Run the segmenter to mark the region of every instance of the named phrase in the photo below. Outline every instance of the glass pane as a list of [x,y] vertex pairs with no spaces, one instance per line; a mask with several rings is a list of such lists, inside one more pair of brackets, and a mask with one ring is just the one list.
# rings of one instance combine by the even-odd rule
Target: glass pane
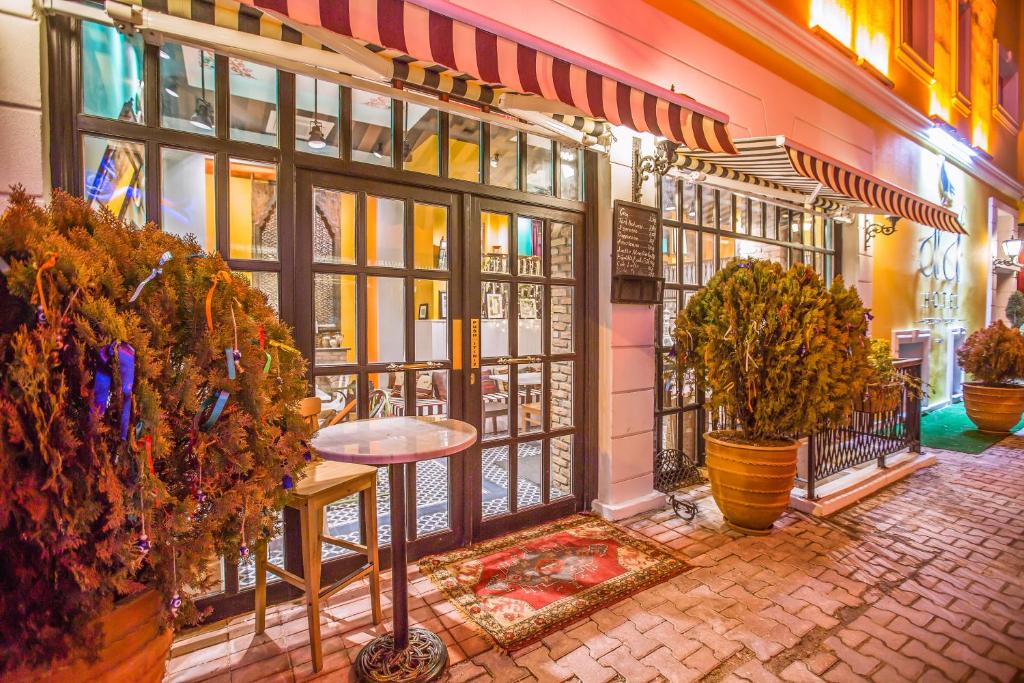
[[552,141],[542,136],[531,133],[527,133],[526,138],[526,192],[548,195],[553,194],[552,160]]
[[736,254],[738,258],[748,258],[770,260],[786,266],[786,248],[777,244],[758,242],[750,240],[736,240],[735,243]]
[[763,214],[764,204],[756,200],[751,200],[750,205],[750,234],[760,236],[764,236]]
[[549,499],[553,500],[572,495],[572,464],[573,438],[570,434],[549,439]]
[[582,171],[583,154],[581,149],[574,147],[559,144],[559,196],[564,199],[577,200],[582,199]]
[[661,435],[660,448],[665,449],[673,449],[677,448],[678,440],[678,423],[679,413],[672,414],[661,416]]
[[143,122],[143,38],[138,32],[128,36],[111,27],[83,20],[81,27],[81,38],[82,44],[81,67],[83,112],[90,115],[133,122]]
[[319,263],[344,264],[356,264],[355,228],[356,194],[320,188],[314,188],[313,193],[314,210],[313,215],[313,261]]
[[398,268],[405,267],[405,201],[381,197],[367,196],[366,203],[366,235],[367,265]]
[[679,292],[675,290],[665,290],[662,308],[662,330],[660,343],[664,348],[672,347],[674,342],[673,335],[675,324],[679,311]]
[[813,216],[810,214],[803,214],[801,222],[803,244],[808,245],[813,245]]
[[405,170],[435,175],[439,174],[439,157],[438,142],[439,112],[435,109],[412,103],[405,103],[405,132],[403,158]]
[[382,95],[355,89],[351,91],[352,103],[352,161],[388,166],[392,166],[392,100]]
[[228,56],[230,131],[230,139],[266,145],[276,145],[278,136],[278,93],[277,72],[274,68]]
[[517,509],[522,509],[542,504],[543,466],[542,441],[532,441],[518,444],[517,453]]
[[823,227],[823,244],[826,249],[833,249],[833,232],[835,228],[835,223],[831,220],[825,220]]
[[550,422],[552,430],[573,427],[573,405],[574,361],[558,361],[550,364],[549,390],[550,402]]
[[818,274],[823,276],[825,275],[824,266],[824,255],[820,252],[815,252],[815,262],[814,264],[815,270]]
[[573,352],[573,308],[574,288],[569,286],[551,286],[550,334],[550,354],[564,354]]
[[266,298],[268,306],[280,317],[279,273],[274,272],[252,271],[245,271],[233,270],[232,273],[245,278],[249,285],[262,292]]
[[490,124],[489,129],[489,184],[512,189],[519,189],[519,137],[517,131]]
[[777,208],[771,204],[765,204],[764,208],[765,212],[765,237],[772,239],[778,239],[778,221]]
[[215,135],[216,105],[216,70],[214,54],[194,47],[165,42],[159,49],[160,96],[161,100],[161,125],[167,128],[205,135]]
[[544,430],[543,387],[543,366],[539,364],[518,365],[517,377],[518,385],[518,431],[519,435],[538,432]]
[[406,360],[405,343],[405,278],[398,278],[370,276],[366,280],[367,295],[367,362],[400,362]]
[[358,383],[357,376],[352,374],[318,376],[314,377],[315,389],[315,396],[321,399],[322,403],[318,421],[321,427],[334,423],[353,421],[358,419]]
[[663,176],[661,179],[661,201],[662,215],[665,220],[674,221],[679,221],[680,211],[678,189],[678,181],[676,177],[672,176]]
[[498,446],[500,447],[484,448],[481,455],[482,465],[482,517],[489,517],[509,512],[508,474],[509,462],[509,446]]
[[725,268],[728,264],[737,259],[735,242],[731,237],[720,236],[719,251],[720,267]]
[[500,366],[486,366],[481,369],[481,393],[483,424],[483,439],[489,439],[509,435],[509,365]]
[[796,249],[790,249],[790,264],[803,263],[803,254],[802,250]]
[[687,456],[695,463],[697,459],[697,443],[698,439],[697,428],[697,411],[690,410],[682,413],[683,430],[682,439],[682,449]]
[[429,270],[448,270],[449,265],[448,243],[447,239],[448,213],[447,207],[414,203],[414,268]]
[[510,217],[506,214],[483,212],[481,216],[481,255],[482,259],[481,270],[486,273],[509,273],[509,243]]
[[194,236],[200,247],[207,254],[216,250],[214,170],[214,157],[210,155],[163,147],[161,151],[161,227],[166,232],[183,237],[190,235]]
[[543,334],[542,327],[543,323],[544,289],[543,285],[529,284],[518,284],[518,342],[516,354],[520,356],[527,355],[537,355],[543,353]]
[[750,233],[751,229],[749,223],[749,217],[748,213],[749,199],[739,195],[735,195],[735,210],[734,214],[735,220],[735,231],[739,233]]
[[449,413],[449,370],[429,370],[416,372],[416,415],[421,416],[436,416],[447,417]]
[[719,194],[719,227],[723,230],[732,231],[734,227],[735,213],[733,203],[733,197],[732,193],[720,189]]
[[481,123],[477,120],[455,114],[451,114],[449,118],[449,141],[448,146],[449,162],[449,178],[464,180],[472,182],[480,182]]
[[385,372],[368,375],[368,386],[369,396],[368,417],[372,419],[393,416],[404,416],[406,412],[405,372]]
[[679,283],[678,245],[679,233],[679,228],[667,226],[662,230],[662,260],[663,276],[668,283]]
[[336,158],[341,154],[339,144],[341,115],[340,88],[337,84],[296,74],[296,110],[295,139],[296,150]]
[[550,244],[549,251],[551,263],[551,278],[573,278],[573,241],[574,225],[566,223],[552,223],[550,229]]
[[416,462],[416,535],[420,537],[450,529],[449,502],[449,457]]
[[539,276],[544,276],[542,259],[544,252],[543,242],[544,236],[544,223],[542,219],[538,219],[519,216],[517,220],[516,242],[517,252],[517,271],[518,275]]
[[716,271],[715,266],[715,235],[707,233],[701,233],[701,251],[702,273],[702,283],[706,284]]
[[357,328],[356,275],[314,273],[314,361],[316,365],[336,365],[357,362]]
[[662,376],[661,389],[662,387],[661,405],[667,408],[679,406],[680,393],[677,370],[675,360],[669,353],[662,353],[661,360]]
[[[277,532],[268,543],[268,562],[280,567],[284,567],[284,535],[280,532],[283,527],[283,512],[279,512]],[[255,554],[254,543],[250,542],[250,555],[247,560],[239,562],[237,566],[239,589],[243,590],[255,586]],[[266,572],[267,584],[282,580],[271,572]],[[223,576],[224,564],[222,559],[218,558],[220,576]],[[219,592],[224,590],[222,586]]]
[[802,238],[801,229],[802,228],[803,216],[801,213],[791,212],[789,214],[789,231],[787,237],[788,240],[793,242],[800,243]]
[[231,159],[229,170],[229,210],[230,258],[241,259],[276,260],[278,255],[277,178],[276,165]]
[[145,205],[145,146],[141,143],[83,135],[84,196],[92,208],[105,208],[121,219],[142,226],[146,222]]
[[415,361],[448,360],[448,284],[447,280],[417,279],[414,282],[414,290],[416,318],[415,325]]
[[697,240],[698,232],[691,230],[683,230],[682,255],[682,274],[681,282],[684,284],[698,284],[697,257]]
[[489,282],[481,282],[481,354],[485,357],[493,357],[508,355],[509,351],[508,326],[509,322],[509,283]]
[[833,256],[828,254],[823,258],[825,259],[824,264],[825,279],[827,284],[831,283],[835,276],[833,264]]
[[[226,581],[225,562],[222,556],[214,555],[208,558],[205,569],[208,578],[212,580],[212,584],[205,587],[185,586],[191,596],[197,599],[220,594],[226,590]],[[255,563],[252,558],[247,561],[240,561],[238,568],[239,584],[244,585],[254,585],[255,581],[254,567]],[[267,571],[268,581],[271,574]]]
[[680,209],[680,220],[692,224],[697,224],[697,210],[698,206],[697,197],[697,186],[691,182],[682,181],[682,193]]
[[716,227],[715,222],[715,208],[716,200],[714,188],[706,185],[700,185],[701,220],[700,224],[704,227]]

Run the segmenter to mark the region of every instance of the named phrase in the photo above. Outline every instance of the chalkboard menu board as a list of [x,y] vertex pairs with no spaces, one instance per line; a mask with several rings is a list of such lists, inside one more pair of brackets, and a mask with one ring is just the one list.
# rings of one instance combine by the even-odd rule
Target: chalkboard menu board
[[660,228],[660,216],[657,208],[624,201],[616,200],[613,205],[612,282],[612,301],[618,303],[656,303],[660,301],[662,280],[658,272],[658,255]]

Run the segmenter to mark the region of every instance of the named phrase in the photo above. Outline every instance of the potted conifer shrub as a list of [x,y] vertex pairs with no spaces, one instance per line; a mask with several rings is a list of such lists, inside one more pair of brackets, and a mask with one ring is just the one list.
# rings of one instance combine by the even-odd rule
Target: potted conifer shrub
[[676,333],[680,367],[694,370],[710,393],[706,406],[709,416],[722,415],[734,426],[705,434],[706,460],[713,496],[729,525],[744,533],[765,534],[787,507],[796,475],[798,437],[846,417],[854,397],[862,394],[868,345],[866,334],[868,316],[855,290],[846,288],[838,277],[829,288],[811,268],[799,263],[787,270],[777,263],[749,259],[731,263],[712,278],[704,289],[695,295],[677,320]]
[[174,627],[200,619],[190,594],[212,584],[209,560],[220,555],[245,559],[251,546],[271,533],[291,481],[304,467],[308,429],[295,410],[305,391],[305,363],[262,294],[228,271],[223,259],[151,226],[139,230],[58,191],[44,210],[17,188],[0,220],[0,624],[0,680],[160,681]]
[[1016,425],[1024,412],[1024,386],[1020,383],[1024,376],[1024,336],[1020,331],[1006,326],[1000,319],[989,326],[970,335],[958,352],[958,358],[964,371],[973,376],[976,381],[964,383],[964,401],[967,415],[982,432],[1006,434]]
[[1009,321],[1011,326],[1019,330],[1024,326],[1024,292],[1018,291],[1014,291],[1008,299],[1006,307],[1006,316]]

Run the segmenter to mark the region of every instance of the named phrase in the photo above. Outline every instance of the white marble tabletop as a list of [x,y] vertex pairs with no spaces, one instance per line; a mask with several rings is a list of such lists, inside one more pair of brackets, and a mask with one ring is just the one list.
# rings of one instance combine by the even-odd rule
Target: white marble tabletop
[[462,421],[438,417],[417,416],[413,417],[394,417],[346,422],[323,428],[313,438],[311,444],[314,450],[326,460],[381,466],[414,462],[442,457],[461,452],[476,442],[478,434],[476,428]]

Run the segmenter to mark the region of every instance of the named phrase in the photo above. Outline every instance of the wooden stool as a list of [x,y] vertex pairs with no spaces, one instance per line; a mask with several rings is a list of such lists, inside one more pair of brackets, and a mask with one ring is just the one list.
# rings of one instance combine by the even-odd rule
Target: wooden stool
[[[270,572],[304,592],[308,618],[313,669],[320,672],[323,659],[320,632],[319,604],[339,590],[365,576],[369,576],[372,617],[374,625],[381,622],[380,586],[376,508],[376,467],[326,461],[319,461],[307,468],[305,477],[296,482],[287,505],[299,511],[302,555],[304,577],[300,577],[281,567],[268,563],[267,542],[259,544],[256,555],[256,634],[263,633],[265,629],[266,601],[266,571]],[[324,514],[325,507],[339,499],[362,492],[362,511],[366,533],[366,546],[327,535]],[[321,586],[321,561],[322,543],[327,543],[365,555],[366,563],[340,580],[327,586]],[[315,426],[321,405],[320,398],[312,397],[300,401],[299,412]]]

